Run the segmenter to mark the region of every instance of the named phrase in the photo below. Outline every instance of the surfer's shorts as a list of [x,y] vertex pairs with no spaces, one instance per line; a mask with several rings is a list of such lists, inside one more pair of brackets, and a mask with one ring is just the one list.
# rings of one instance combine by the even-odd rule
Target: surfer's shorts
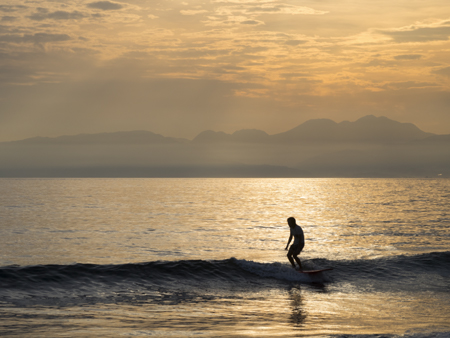
[[304,246],[299,244],[295,245],[291,245],[288,252],[288,256],[295,256],[299,255],[302,250]]

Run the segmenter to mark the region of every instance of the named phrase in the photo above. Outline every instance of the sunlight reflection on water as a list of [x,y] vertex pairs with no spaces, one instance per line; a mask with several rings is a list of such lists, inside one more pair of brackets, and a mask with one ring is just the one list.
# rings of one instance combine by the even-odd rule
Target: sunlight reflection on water
[[[288,236],[287,217],[294,216],[304,229],[306,240],[303,256],[328,258],[337,256],[352,259],[431,250],[443,250],[448,248],[448,205],[450,185],[448,180],[340,179],[49,179],[29,179],[17,184],[17,180],[2,179],[0,206],[2,213],[1,235],[3,239],[0,254],[5,263],[25,264],[83,262],[101,263],[146,261],[158,259],[224,259],[232,257],[266,261],[284,261],[284,246]],[[18,250],[11,255],[11,244]]]

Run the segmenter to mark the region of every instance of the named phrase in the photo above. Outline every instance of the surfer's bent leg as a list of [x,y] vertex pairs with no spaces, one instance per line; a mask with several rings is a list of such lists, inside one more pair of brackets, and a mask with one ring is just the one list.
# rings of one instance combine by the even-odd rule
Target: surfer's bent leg
[[[303,248],[303,246],[299,245],[297,245],[293,251],[293,257],[299,266],[299,269],[302,270],[303,270],[302,267],[300,259],[299,260],[298,256],[301,252]],[[294,263],[294,267],[295,269],[295,265]]]
[[[300,253],[301,249],[299,245],[291,245],[288,252],[287,257],[289,260],[293,268],[295,268],[296,267],[295,263],[296,260],[299,265],[301,270],[301,266],[300,261],[297,256]],[[294,260],[295,258],[295,261]]]

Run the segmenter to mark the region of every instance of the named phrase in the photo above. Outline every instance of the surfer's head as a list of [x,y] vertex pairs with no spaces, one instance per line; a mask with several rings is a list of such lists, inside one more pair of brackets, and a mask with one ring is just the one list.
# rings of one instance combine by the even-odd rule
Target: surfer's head
[[289,226],[291,227],[295,227],[296,225],[296,221],[294,217],[289,217],[287,220]]

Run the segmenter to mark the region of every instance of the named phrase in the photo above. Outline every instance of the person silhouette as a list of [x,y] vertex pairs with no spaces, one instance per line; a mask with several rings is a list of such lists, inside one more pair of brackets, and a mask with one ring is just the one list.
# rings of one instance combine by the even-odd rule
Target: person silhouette
[[293,237],[294,239],[293,245],[292,243],[287,254],[287,257],[294,269],[296,268],[295,261],[299,266],[298,270],[301,271],[303,270],[300,260],[298,256],[303,249],[304,245],[304,234],[302,228],[296,224],[296,221],[294,217],[288,217],[287,221],[290,228],[290,235],[285,250],[288,250],[289,245]]

